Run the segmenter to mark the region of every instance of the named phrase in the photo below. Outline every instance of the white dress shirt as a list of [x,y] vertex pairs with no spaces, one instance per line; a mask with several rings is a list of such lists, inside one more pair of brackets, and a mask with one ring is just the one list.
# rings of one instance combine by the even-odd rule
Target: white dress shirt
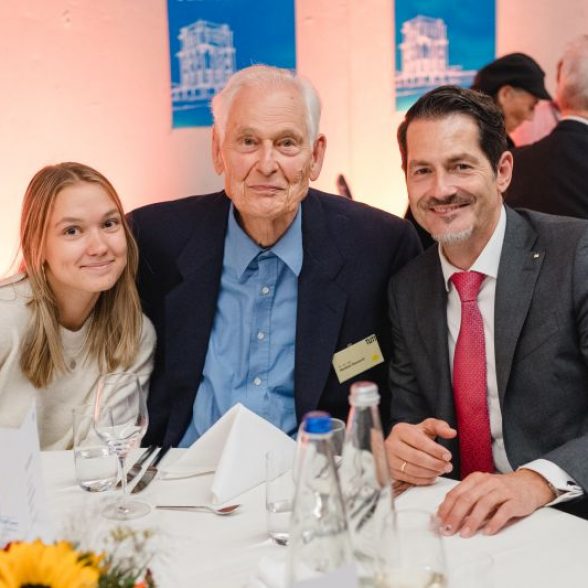
[[[492,236],[469,270],[479,272],[486,276],[482,283],[477,300],[483,322],[486,353],[487,393],[494,465],[498,472],[504,473],[513,471],[505,450],[503,437],[501,409],[499,399],[496,372],[494,331],[495,295],[498,271],[506,227],[506,212],[502,206],[499,220]],[[453,362],[456,342],[458,337],[461,319],[461,302],[456,289],[449,279],[454,273],[463,271],[450,263],[445,256],[440,245],[439,254],[445,286],[448,293],[447,309],[448,343],[451,372],[453,378]],[[558,492],[558,496],[551,504],[573,499],[583,494],[581,487],[562,469],[553,462],[543,459],[537,459],[520,467],[540,473]]]
[[560,121],[567,120],[571,120],[582,123],[583,124],[588,125],[588,118],[582,117],[583,116],[571,115],[566,115],[560,119]]

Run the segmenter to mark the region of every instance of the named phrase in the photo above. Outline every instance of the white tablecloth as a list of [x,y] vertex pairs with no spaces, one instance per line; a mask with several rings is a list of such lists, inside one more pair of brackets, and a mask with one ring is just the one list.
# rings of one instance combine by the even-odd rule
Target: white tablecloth
[[[262,556],[280,556],[286,549],[271,543],[266,534],[263,484],[239,497],[242,508],[231,516],[221,517],[204,513],[173,512],[154,510],[147,516],[131,524],[155,529],[158,555],[152,566],[160,588],[238,588],[246,586]],[[469,539],[454,537],[444,538],[449,568],[474,558],[477,553],[490,553],[495,561],[495,588],[542,588],[588,586],[588,522],[546,507],[491,537],[479,535]],[[91,494],[83,491],[76,484],[72,452],[44,452],[43,466],[51,513],[57,524],[57,528],[73,524],[93,531],[112,524],[99,516],[100,502],[114,499],[114,493]],[[152,504],[202,504],[208,502],[212,474],[179,480],[155,480],[138,498]],[[453,483],[442,479],[435,486],[410,490],[396,500],[398,508],[420,508],[434,510]],[[171,461],[177,458],[182,450],[172,450],[165,459]]]

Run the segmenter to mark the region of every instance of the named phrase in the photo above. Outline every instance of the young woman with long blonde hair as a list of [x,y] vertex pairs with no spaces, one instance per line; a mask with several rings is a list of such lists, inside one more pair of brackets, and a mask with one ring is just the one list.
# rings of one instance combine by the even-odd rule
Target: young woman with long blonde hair
[[70,449],[73,441],[71,409],[75,406],[92,402],[95,385],[101,373],[123,370],[137,372],[144,385],[151,373],[155,336],[152,325],[142,312],[135,284],[138,256],[137,246],[127,225],[120,200],[112,185],[102,174],[83,164],[68,162],[42,168],[32,179],[25,194],[22,209],[20,237],[22,256],[21,273],[0,282],[0,426],[18,426],[32,404],[36,402],[41,446],[45,449]]

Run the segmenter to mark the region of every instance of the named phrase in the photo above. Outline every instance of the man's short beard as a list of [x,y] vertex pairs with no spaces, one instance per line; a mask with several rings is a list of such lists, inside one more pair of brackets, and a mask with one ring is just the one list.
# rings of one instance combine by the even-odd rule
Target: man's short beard
[[[473,200],[471,196],[457,192],[443,198],[431,197],[419,202],[419,206],[423,211],[425,215],[427,211],[433,210],[436,206],[456,206],[460,207],[464,205],[471,205]],[[446,232],[435,234],[431,234],[432,239],[441,244],[451,244],[465,241],[471,237],[474,227],[472,226],[460,231],[451,231],[451,229]],[[449,227],[451,219],[444,220]]]
[[473,227],[470,227],[461,231],[454,232],[450,232],[439,234],[431,234],[431,237],[436,241],[441,244],[450,244],[464,241],[470,238],[473,232]]

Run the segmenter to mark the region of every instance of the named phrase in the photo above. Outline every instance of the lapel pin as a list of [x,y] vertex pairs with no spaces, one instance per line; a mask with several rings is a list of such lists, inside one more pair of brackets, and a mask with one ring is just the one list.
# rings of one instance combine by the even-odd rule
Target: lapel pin
[[540,258],[540,253],[539,253],[536,252],[532,254],[533,259],[537,259]]

